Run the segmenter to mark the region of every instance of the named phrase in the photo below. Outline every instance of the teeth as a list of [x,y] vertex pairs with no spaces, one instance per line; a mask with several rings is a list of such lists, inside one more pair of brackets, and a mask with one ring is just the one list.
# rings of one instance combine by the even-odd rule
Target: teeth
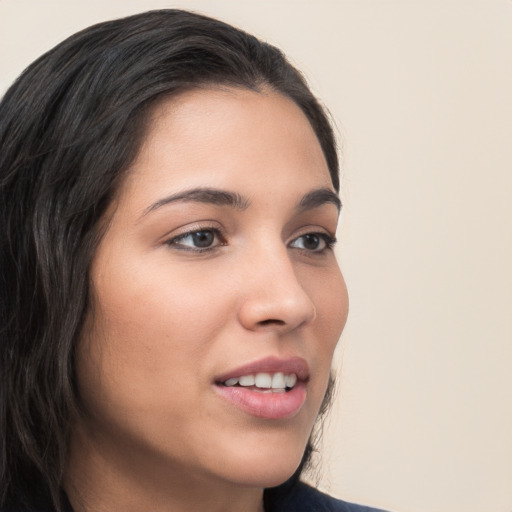
[[295,385],[297,381],[297,377],[295,374],[285,375],[285,381],[286,387],[291,388],[293,388]]
[[258,373],[255,378],[255,383],[256,387],[261,388],[271,388],[272,386],[272,377],[270,374],[266,373]]
[[262,390],[262,392],[283,392],[287,389],[293,388],[297,382],[297,378],[296,374],[290,374],[286,375],[280,371],[274,374],[266,373],[261,373],[241,376],[237,378],[231,378],[225,381],[223,385],[230,387],[238,385],[242,387],[255,387]]
[[286,386],[284,373],[277,373],[273,375],[272,380],[272,388],[283,388],[283,390]]
[[244,375],[246,376],[241,376],[239,379],[239,384],[242,386],[251,386],[255,385],[255,376],[253,375]]

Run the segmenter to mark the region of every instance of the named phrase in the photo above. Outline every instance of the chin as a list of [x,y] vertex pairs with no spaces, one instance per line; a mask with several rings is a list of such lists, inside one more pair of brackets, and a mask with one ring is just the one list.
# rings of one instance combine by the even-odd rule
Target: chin
[[295,473],[301,462],[303,457],[303,450],[297,450],[297,445],[291,446],[287,449],[260,449],[252,453],[245,451],[241,454],[241,457],[236,457],[232,465],[224,464],[224,470],[229,470],[225,477],[237,485],[251,487],[264,488],[275,487],[285,482]]
[[269,488],[279,486],[285,482],[294,474],[297,469],[299,464],[295,466],[287,467],[278,466],[280,467],[273,467],[268,464],[265,470],[258,471],[258,470],[247,473],[238,474],[235,479],[234,484],[239,486],[255,488]]

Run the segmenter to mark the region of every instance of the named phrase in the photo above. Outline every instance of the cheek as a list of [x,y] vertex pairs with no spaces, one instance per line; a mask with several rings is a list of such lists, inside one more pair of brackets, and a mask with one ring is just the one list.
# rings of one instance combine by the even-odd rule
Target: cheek
[[317,339],[322,340],[322,351],[332,354],[346,323],[349,303],[348,294],[345,282],[339,267],[336,266],[325,270],[323,274],[318,274],[306,276],[303,280],[305,289],[315,305],[317,315],[315,323],[315,327],[317,334]]
[[323,302],[323,308],[325,308],[325,318],[319,317],[320,323],[325,323],[326,327],[336,333],[337,337],[336,343],[341,335],[347,321],[349,306],[349,299],[346,284],[340,270],[338,271],[328,285],[324,287]]
[[94,305],[84,328],[85,335],[79,346],[77,361],[80,386],[83,394],[98,402],[94,397],[101,394],[101,402],[135,409],[139,407],[147,408],[162,395],[162,389],[176,389],[186,387],[192,393],[196,384],[192,377],[202,375],[201,366],[207,360],[207,353],[211,348],[211,341],[222,327],[226,317],[232,309],[227,297],[223,300],[219,300],[218,285],[206,282],[204,276],[197,272],[172,273],[172,266],[157,264],[147,271],[129,272],[125,265],[121,264],[108,272],[94,275],[95,289]]
[[315,344],[309,347],[311,353],[310,357],[316,362],[316,366],[321,376],[313,385],[314,402],[317,412],[324,397],[329,383],[333,354],[346,322],[348,314],[348,294],[344,279],[338,267],[332,267],[326,270],[322,276],[317,271],[314,275],[302,276],[303,285],[315,305],[317,315],[313,327]]

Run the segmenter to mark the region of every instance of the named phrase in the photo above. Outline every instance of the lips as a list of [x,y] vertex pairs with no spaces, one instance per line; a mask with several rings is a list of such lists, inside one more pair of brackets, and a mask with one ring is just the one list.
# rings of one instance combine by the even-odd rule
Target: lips
[[236,407],[246,413],[260,418],[271,419],[280,419],[293,417],[301,410],[306,398],[306,384],[309,378],[309,370],[306,361],[300,357],[296,357],[284,360],[274,357],[270,357],[244,365],[219,376],[215,380],[215,386],[218,393]]

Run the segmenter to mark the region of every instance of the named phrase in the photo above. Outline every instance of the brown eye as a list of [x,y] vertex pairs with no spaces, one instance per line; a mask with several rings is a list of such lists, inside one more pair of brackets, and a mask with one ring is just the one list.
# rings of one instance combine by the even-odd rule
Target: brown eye
[[214,233],[210,230],[203,231],[199,231],[189,234],[194,246],[200,248],[205,248],[211,246],[215,238]]
[[225,244],[218,230],[216,229],[204,229],[200,230],[194,230],[178,236],[165,243],[180,250],[193,251],[201,252],[202,251],[212,250],[221,245]]
[[317,235],[315,234],[308,234],[303,237],[303,245],[305,249],[310,250],[317,250],[320,246],[323,240]]
[[320,253],[329,248],[333,246],[336,241],[334,238],[326,234],[320,233],[308,233],[297,238],[290,243],[290,247],[312,252],[316,252]]

